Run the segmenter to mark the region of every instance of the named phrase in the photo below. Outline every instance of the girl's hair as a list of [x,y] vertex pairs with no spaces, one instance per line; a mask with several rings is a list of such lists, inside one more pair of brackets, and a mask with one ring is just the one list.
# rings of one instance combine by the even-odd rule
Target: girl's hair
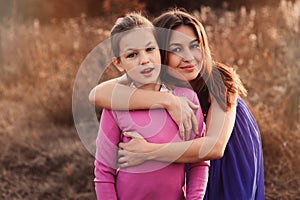
[[169,43],[172,30],[183,25],[191,27],[194,31],[199,40],[199,43],[203,60],[203,65],[198,76],[195,80],[190,81],[191,85],[196,92],[200,100],[203,111],[206,111],[209,104],[208,99],[210,93],[214,96],[220,106],[225,110],[231,107],[234,103],[230,97],[231,95],[237,92],[240,94],[246,95],[246,90],[243,85],[238,76],[233,70],[233,69],[226,65],[218,62],[214,62],[211,53],[205,29],[198,19],[185,11],[181,9],[173,9],[162,14],[158,17],[154,19],[153,24],[157,28],[157,39],[161,52],[162,63],[167,65],[168,55],[167,48]]
[[138,13],[134,12],[133,13],[129,13],[125,15],[126,16],[122,18],[118,18],[115,24],[111,30],[110,37],[112,52],[114,57],[119,57],[120,49],[119,50],[119,45],[120,39],[127,33],[123,33],[123,32],[133,30],[131,29],[140,28],[153,28],[153,24],[145,17],[140,14],[142,13]]

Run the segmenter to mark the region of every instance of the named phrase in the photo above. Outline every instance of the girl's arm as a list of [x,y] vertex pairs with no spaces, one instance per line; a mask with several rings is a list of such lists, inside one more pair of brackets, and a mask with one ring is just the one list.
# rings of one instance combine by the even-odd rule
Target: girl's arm
[[[219,106],[215,99],[212,98],[211,106],[207,116],[207,132],[205,137],[183,142],[159,144],[148,143],[140,137],[139,137],[137,133],[126,133],[126,136],[134,138],[128,143],[120,143],[119,146],[123,149],[119,151],[119,159],[120,167],[125,167],[137,165],[147,160],[156,160],[166,162],[172,162],[189,163],[200,162],[206,160],[210,160],[217,159],[222,157],[234,126],[236,111],[236,105],[226,112]],[[237,94],[233,98],[237,99]]]
[[117,125],[112,111],[107,110],[103,110],[100,122],[98,134],[96,141],[95,167],[94,171],[95,177],[94,181],[96,194],[98,200],[107,200],[105,199],[117,200],[117,194],[115,184],[116,177],[117,171],[117,164],[116,166],[117,158],[117,153],[118,145],[120,141],[120,131],[118,125]]
[[125,75],[102,83],[93,88],[89,95],[89,100],[98,107],[117,110],[131,110],[146,109],[165,108],[169,113],[177,125],[178,125],[181,137],[186,134],[190,134],[192,127],[197,134],[198,129],[197,128],[198,126],[196,117],[195,117],[193,109],[197,109],[199,107],[194,104],[186,98],[182,97],[177,97],[170,93],[164,92],[160,92],[138,89],[132,88],[128,86],[128,81]]
[[209,161],[203,161],[205,162],[192,163],[188,164],[188,174],[187,172],[188,177],[186,191],[186,200],[199,199],[203,199],[204,197],[207,186],[208,179],[209,173]]
[[[207,185],[208,179],[210,161],[205,161],[201,162],[191,163],[185,164],[188,166],[188,170],[187,175],[188,176],[186,186],[186,200],[204,199],[204,197]],[[198,123],[203,125],[199,125],[199,132],[201,132],[201,134],[195,135],[193,133],[192,137],[193,139],[203,137],[204,135],[205,130],[205,126],[203,122],[203,114],[199,108],[196,113],[196,117],[197,117],[199,121]],[[198,99],[196,95],[196,99],[198,102]]]

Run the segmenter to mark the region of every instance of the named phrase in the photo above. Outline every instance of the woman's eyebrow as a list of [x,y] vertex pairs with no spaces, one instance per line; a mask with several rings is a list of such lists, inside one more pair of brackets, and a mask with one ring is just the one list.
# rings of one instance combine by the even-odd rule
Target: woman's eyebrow
[[[174,42],[170,44],[169,47],[175,45],[173,46],[178,46],[182,45],[182,43],[178,43]],[[193,39],[195,40],[190,41],[190,43],[199,42],[199,39],[197,38]]]
[[169,46],[169,47],[174,46],[179,46],[183,44],[180,43],[171,43]]
[[199,39],[197,38],[193,40],[189,43],[191,43],[198,42],[199,44]]

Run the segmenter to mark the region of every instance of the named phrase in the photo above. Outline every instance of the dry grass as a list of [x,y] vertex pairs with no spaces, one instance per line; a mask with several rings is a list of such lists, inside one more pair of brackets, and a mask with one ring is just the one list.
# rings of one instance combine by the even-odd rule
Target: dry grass
[[[50,24],[41,26],[37,21],[25,24],[14,21],[6,21],[0,25],[0,84],[0,148],[1,152],[0,161],[0,198],[6,199],[95,199],[93,185],[93,158],[86,150],[81,143],[73,125],[71,101],[74,79],[80,65],[88,53],[101,41],[108,37],[107,32],[111,27],[112,20],[98,18],[90,19],[82,17],[61,21],[54,21]],[[250,11],[243,8],[239,11],[231,12],[227,11],[215,12],[205,6],[195,14],[200,16],[205,25],[216,58],[233,66],[237,71],[249,90],[248,101],[261,129],[265,163],[265,175],[266,199],[297,199],[300,195],[300,159],[298,154],[300,150],[299,123],[299,78],[300,62],[298,58],[300,38],[300,2],[289,3],[283,0],[279,8],[260,8]]]

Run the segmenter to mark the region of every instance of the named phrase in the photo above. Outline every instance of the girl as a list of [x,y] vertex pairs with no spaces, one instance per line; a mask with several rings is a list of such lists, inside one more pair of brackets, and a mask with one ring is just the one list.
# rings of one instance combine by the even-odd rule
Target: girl
[[[146,141],[155,143],[172,142],[178,142],[182,141],[178,134],[178,129],[172,119],[164,109],[132,111],[120,111],[104,109],[101,117],[99,131],[96,143],[95,178],[95,188],[98,199],[119,199],[142,200],[165,199],[169,200],[180,199],[184,199],[184,193],[185,177],[184,164],[171,164],[154,161],[150,161],[135,167],[126,168],[125,170],[116,169],[118,144],[121,142],[128,142],[129,138],[124,137],[122,133],[130,131],[139,132]],[[154,33],[154,28],[150,21],[138,14],[128,14],[125,18],[119,19],[111,31],[111,43],[113,55],[112,63],[120,70],[125,70],[129,87],[142,89],[148,91],[156,91],[171,92],[175,95],[181,96],[185,96],[196,104],[199,104],[196,94],[191,90],[184,88],[174,87],[170,89],[161,82],[159,77],[161,69],[161,59],[159,50]],[[189,164],[189,180],[187,190],[187,199],[203,199],[205,192],[208,176],[208,162],[199,162],[194,164]],[[202,131],[203,125],[203,119],[201,109],[198,109],[195,114],[198,118],[199,126],[199,130]]]
[[[120,157],[119,161],[121,168],[139,164],[147,160],[172,161],[176,156],[180,156],[175,162],[197,162],[205,160],[212,160],[209,175],[209,180],[205,199],[264,199],[264,176],[262,146],[258,127],[251,113],[242,99],[236,97],[246,92],[237,75],[226,65],[213,61],[210,51],[205,31],[201,23],[193,16],[183,11],[174,10],[164,13],[153,21],[155,26],[177,31],[190,36],[190,43],[198,40],[199,56],[192,52],[194,45],[180,41],[178,36],[172,38],[172,34],[162,34],[158,36],[160,48],[168,51],[162,51],[162,63],[169,65],[187,78],[197,93],[200,100],[203,112],[206,117],[207,131],[205,137],[179,143],[158,144],[148,143],[132,132],[125,134],[133,138],[129,143],[119,145],[124,149],[119,152]],[[100,84],[90,92],[90,100],[98,106],[110,108],[112,106],[125,109],[125,104],[110,101],[112,94],[111,89],[115,88],[116,92],[120,87],[124,93],[132,94],[129,105],[129,109],[142,109],[149,108],[153,105],[160,105],[167,109],[178,125],[180,130],[188,133],[195,121],[190,111],[184,112],[184,119],[181,118],[181,106],[185,110],[189,105],[193,107],[190,102],[186,103],[169,94],[138,90],[134,90],[119,84],[119,78]],[[179,53],[189,54],[189,59]],[[200,62],[204,63],[195,65],[191,62]],[[191,66],[186,69],[184,65]]]

